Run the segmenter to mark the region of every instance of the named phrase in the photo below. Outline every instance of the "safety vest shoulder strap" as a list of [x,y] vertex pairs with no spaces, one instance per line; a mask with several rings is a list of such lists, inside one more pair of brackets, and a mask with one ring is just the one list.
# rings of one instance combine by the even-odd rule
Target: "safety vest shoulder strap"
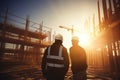
[[48,55],[50,55],[50,51],[51,47],[50,45],[48,48]]
[[59,51],[59,57],[62,57],[62,52],[63,46],[60,46]]

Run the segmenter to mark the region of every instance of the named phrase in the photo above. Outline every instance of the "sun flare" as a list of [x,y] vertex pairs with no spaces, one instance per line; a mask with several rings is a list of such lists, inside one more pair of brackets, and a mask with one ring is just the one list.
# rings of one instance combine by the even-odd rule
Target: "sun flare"
[[90,41],[90,36],[87,34],[82,34],[79,36],[80,44],[83,46],[89,46],[91,39]]

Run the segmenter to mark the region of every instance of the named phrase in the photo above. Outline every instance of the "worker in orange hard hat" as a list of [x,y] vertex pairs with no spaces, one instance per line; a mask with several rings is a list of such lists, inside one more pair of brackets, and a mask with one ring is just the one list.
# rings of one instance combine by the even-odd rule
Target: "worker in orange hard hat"
[[72,48],[71,46],[69,50],[70,50],[71,67],[71,68],[73,75],[73,80],[86,80],[86,74],[87,66],[86,53],[84,49],[78,45],[79,39],[77,36],[73,36],[71,42],[72,40]]
[[63,40],[63,36],[61,34],[57,34],[55,37],[55,41],[52,45],[48,46],[44,53],[44,55],[42,59],[42,67],[41,65],[43,76],[48,80],[64,80],[64,78],[68,70],[69,66],[69,59],[67,50],[62,44]]

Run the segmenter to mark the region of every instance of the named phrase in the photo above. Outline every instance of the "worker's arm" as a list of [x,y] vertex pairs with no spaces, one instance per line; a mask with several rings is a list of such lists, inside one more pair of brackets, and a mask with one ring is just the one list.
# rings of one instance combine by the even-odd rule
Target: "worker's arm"
[[66,48],[64,48],[63,52],[64,56],[64,60],[65,70],[65,74],[66,74],[69,68],[69,62],[70,64],[69,59],[68,53]]
[[46,60],[48,49],[49,48],[47,48],[44,53],[43,55],[41,67],[42,71],[44,77],[46,77],[46,62],[47,58]]

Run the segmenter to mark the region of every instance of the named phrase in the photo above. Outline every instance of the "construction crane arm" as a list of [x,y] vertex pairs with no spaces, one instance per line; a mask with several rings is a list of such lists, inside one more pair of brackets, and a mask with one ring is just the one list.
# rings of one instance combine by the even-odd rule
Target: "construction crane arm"
[[61,28],[67,29],[69,31],[70,29],[73,36],[74,33],[74,28],[73,27],[71,28],[63,26],[58,26]]
[[61,28],[67,29],[68,31],[73,29],[68,27],[62,26],[58,26]]
[[73,35],[75,31],[80,33],[82,31],[77,30],[76,31],[72,25],[72,28],[71,28],[64,26],[59,26],[59,28],[68,29],[66,30],[71,31],[72,35]]

